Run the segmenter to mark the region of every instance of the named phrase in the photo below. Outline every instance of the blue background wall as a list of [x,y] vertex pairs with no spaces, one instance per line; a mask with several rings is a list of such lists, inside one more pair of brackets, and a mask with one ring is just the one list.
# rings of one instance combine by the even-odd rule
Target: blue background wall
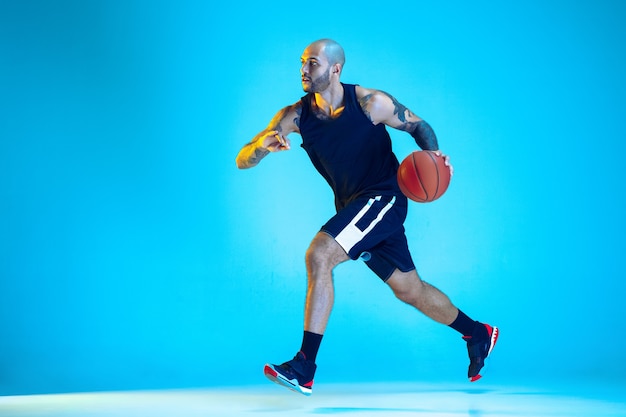
[[[348,55],[342,80],[388,91],[435,127],[442,148],[452,159],[456,172],[446,196],[431,205],[413,204],[406,226],[419,271],[471,316],[501,326],[502,336],[490,373],[491,383],[554,378],[626,382],[623,249],[625,231],[623,170],[626,77],[625,10],[620,2],[599,1],[504,4],[496,2],[414,2],[381,5],[352,1],[327,6],[289,2],[227,2],[217,7],[198,1],[0,1],[0,390],[3,394],[264,383],[261,368],[266,361],[281,362],[294,354],[300,343],[305,281],[303,257],[311,237],[333,212],[331,192],[309,163],[294,134],[294,150],[269,157],[255,170],[237,171],[233,160],[240,147],[269,122],[279,108],[300,99],[299,58],[305,45],[323,36],[337,39]],[[458,334],[425,318],[400,302],[358,261],[336,269],[337,302],[319,358],[318,381],[464,379],[467,358]],[[393,132],[395,150],[400,158],[416,148],[409,135]]]

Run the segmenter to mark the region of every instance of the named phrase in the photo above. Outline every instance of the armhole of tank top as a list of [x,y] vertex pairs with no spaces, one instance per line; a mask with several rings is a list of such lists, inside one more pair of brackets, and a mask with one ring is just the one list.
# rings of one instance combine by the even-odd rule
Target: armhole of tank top
[[351,100],[353,104],[350,105],[354,107],[354,111],[359,113],[364,119],[368,121],[374,126],[375,126],[371,121],[370,119],[365,113],[362,108],[358,98],[357,95],[356,90],[357,84],[353,84],[355,85],[352,85],[352,93],[353,99]]
[[302,105],[302,110],[300,118],[302,123],[305,119],[309,117],[311,110],[309,95],[308,94],[304,96],[302,96],[300,101]]

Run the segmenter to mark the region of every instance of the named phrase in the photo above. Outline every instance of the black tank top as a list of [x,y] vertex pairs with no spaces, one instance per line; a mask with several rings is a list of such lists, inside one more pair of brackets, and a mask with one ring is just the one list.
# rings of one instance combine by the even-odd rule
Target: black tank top
[[399,163],[392,151],[391,139],[383,123],[374,125],[363,112],[356,96],[355,85],[343,84],[344,92],[344,110],[337,118],[321,120],[314,113],[311,106],[315,96],[311,93],[301,98],[302,110],[299,128],[303,141],[301,146],[306,150],[314,166],[330,185],[335,195],[335,204],[338,211],[354,199],[361,196],[396,195],[403,197],[397,184],[396,175]]

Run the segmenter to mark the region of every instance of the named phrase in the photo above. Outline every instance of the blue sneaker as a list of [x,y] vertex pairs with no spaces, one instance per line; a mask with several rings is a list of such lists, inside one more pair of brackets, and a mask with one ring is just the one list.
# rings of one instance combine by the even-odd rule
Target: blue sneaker
[[312,394],[313,379],[316,369],[316,364],[312,361],[307,360],[305,356],[302,352],[298,352],[293,359],[280,365],[266,364],[264,368],[264,374],[270,380],[278,384],[307,396]]
[[484,361],[491,353],[497,341],[499,335],[499,331],[497,327],[481,323],[481,327],[479,329],[475,330],[473,336],[463,336],[463,339],[467,342],[467,346],[470,363],[468,370],[468,377],[470,382],[475,382],[482,377],[481,372],[484,366]]

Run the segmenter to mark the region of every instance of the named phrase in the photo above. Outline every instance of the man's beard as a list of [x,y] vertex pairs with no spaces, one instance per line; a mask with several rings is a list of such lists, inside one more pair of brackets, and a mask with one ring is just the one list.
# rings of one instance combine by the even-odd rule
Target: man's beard
[[324,74],[320,76],[316,79],[311,81],[308,88],[304,88],[304,91],[309,92],[315,93],[323,91],[329,87],[330,83],[330,67]]

